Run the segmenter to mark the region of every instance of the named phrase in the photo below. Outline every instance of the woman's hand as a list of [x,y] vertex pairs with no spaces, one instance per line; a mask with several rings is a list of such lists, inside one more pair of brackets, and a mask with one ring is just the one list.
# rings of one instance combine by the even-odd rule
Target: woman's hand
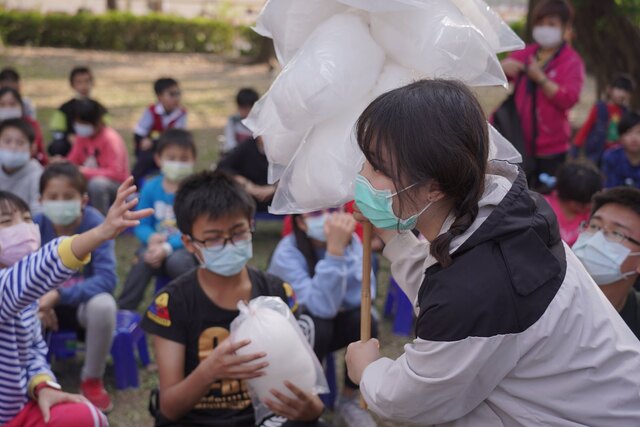
[[525,71],[525,67],[524,63],[515,60],[510,58],[508,58],[501,61],[501,65],[505,74],[509,77],[515,78],[521,73]]
[[347,351],[345,357],[345,361],[347,365],[348,373],[349,378],[356,384],[360,384],[362,377],[362,375],[367,366],[380,358],[379,347],[379,341],[376,339],[371,339],[365,342],[360,341],[352,343],[347,347]]
[[284,417],[292,421],[313,421],[319,418],[325,408],[318,396],[305,392],[286,380],[284,384],[294,394],[294,398],[289,397],[274,389],[270,391],[277,399],[265,399],[264,404],[275,414]]
[[540,85],[547,79],[547,77],[535,58],[532,58],[527,67],[526,71],[529,78],[534,82]]
[[348,213],[335,213],[328,217],[325,223],[324,229],[327,240],[327,252],[334,256],[343,256],[345,248],[349,245],[352,239],[352,236],[355,230],[356,222],[352,215]]
[[80,395],[67,393],[53,388],[46,387],[39,390],[37,402],[46,424],[50,419],[50,408],[61,403],[85,403],[90,404],[86,398]]
[[232,343],[230,339],[226,339],[201,362],[207,365],[206,369],[210,376],[211,383],[218,380],[225,379],[235,379],[239,380],[256,378],[264,375],[263,371],[269,364],[266,362],[250,363],[263,359],[266,355],[265,353],[257,353],[241,356],[234,353],[249,344],[251,340],[245,340],[234,343]]

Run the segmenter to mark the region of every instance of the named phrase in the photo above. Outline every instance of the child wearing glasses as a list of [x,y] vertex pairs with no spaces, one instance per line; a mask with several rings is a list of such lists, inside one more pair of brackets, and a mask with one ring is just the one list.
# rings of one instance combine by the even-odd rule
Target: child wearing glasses
[[154,91],[158,101],[151,105],[145,110],[134,131],[136,164],[132,172],[139,186],[142,179],[159,172],[153,157],[158,139],[163,132],[169,129],[187,129],[187,110],[182,106],[181,101],[182,94],[178,83],[175,79],[165,77],[154,81]]
[[[314,350],[320,361],[330,353],[345,347],[352,342],[359,340],[363,252],[360,240],[355,232],[356,222],[352,214],[333,209],[292,216],[292,233],[282,239],[274,252],[268,271],[290,283],[296,293],[299,303],[312,317],[315,328]],[[360,408],[358,397],[358,387],[345,374],[345,386],[338,402],[338,411],[347,425],[361,427],[374,426],[375,423],[367,411]],[[372,321],[373,336],[377,337],[377,324],[374,317]],[[372,294],[375,299],[375,277],[372,273]]]
[[228,339],[231,322],[238,316],[237,303],[242,300],[247,301],[259,296],[274,296],[282,298],[295,312],[297,308],[295,296],[290,286],[278,278],[247,266],[247,262],[252,258],[253,217],[255,213],[255,201],[233,178],[221,172],[203,172],[185,179],[176,195],[174,208],[178,227],[186,249],[198,259],[200,266],[174,280],[155,297],[142,322],[143,329],[152,335],[159,376],[158,398],[152,406],[157,426],[223,426],[252,427],[256,425],[297,427],[318,426],[323,407],[319,398],[291,386],[292,396],[275,395],[266,403],[274,414],[267,419],[256,422],[252,405],[245,380],[261,376],[266,365],[263,360],[264,354],[237,356],[234,351],[248,344],[248,340],[232,344]]
[[156,276],[164,276],[173,279],[196,267],[196,260],[184,247],[176,222],[174,207],[175,194],[181,181],[193,173],[196,159],[196,146],[191,132],[180,129],[170,129],[161,135],[158,140],[154,159],[161,171],[160,175],[147,180],[141,189],[139,205],[141,209],[154,207],[154,215],[143,220],[133,231],[143,245],[138,254],[137,261],[130,271],[125,281],[122,293],[118,300],[118,307],[127,310],[136,310],[142,300],[149,281]]

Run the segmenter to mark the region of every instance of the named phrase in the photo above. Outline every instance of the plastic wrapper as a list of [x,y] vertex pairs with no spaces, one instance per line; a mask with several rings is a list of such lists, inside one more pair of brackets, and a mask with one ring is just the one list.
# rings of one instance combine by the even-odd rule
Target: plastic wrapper
[[481,33],[462,13],[450,0],[422,0],[422,7],[413,10],[381,13],[371,13],[371,34],[376,41],[394,61],[407,69],[411,69],[431,78],[441,78],[458,79],[472,86],[484,86],[501,85],[506,86],[507,80],[493,49]]
[[349,111],[328,120],[314,127],[305,138],[300,148],[280,179],[274,198],[269,210],[274,214],[298,213],[315,211],[331,207],[338,207],[353,199],[353,183],[365,159],[357,144],[355,129],[357,120],[373,97],[368,95],[365,100]]
[[501,17],[482,0],[451,0],[460,10],[463,14],[483,35],[492,48],[495,53],[499,53],[508,51],[524,49],[525,45],[518,35],[503,21]]
[[347,7],[333,0],[268,0],[257,19],[254,30],[259,34],[273,39],[276,55],[281,65],[286,65],[295,55],[299,49],[317,26],[326,19],[338,13],[346,11]]
[[381,71],[384,61],[384,51],[374,42],[362,17],[351,14],[338,14],[323,23],[315,30],[295,57],[284,69],[274,82],[269,92],[281,122],[286,129],[295,130],[309,129],[313,125],[341,112],[345,106],[353,105],[353,100],[362,99],[373,87]]
[[385,65],[380,75],[372,92],[375,97],[418,80],[419,77],[414,75],[411,71],[393,62],[387,62]]
[[523,160],[521,155],[511,142],[506,139],[502,134],[489,123],[488,122],[489,134],[489,140],[490,144],[489,149],[489,161],[494,160],[505,161],[514,164],[520,164]]
[[249,387],[257,420],[265,418],[270,412],[262,402],[267,398],[278,401],[269,390],[274,389],[290,397],[295,397],[291,391],[284,385],[284,381],[289,381],[302,390],[316,394],[329,392],[323,369],[288,306],[279,297],[263,297],[252,299],[248,305],[242,301],[238,305],[241,314],[232,322],[230,329],[232,342],[248,339],[252,342],[236,352],[240,355],[245,355],[263,352],[267,354],[263,361],[270,363],[264,370],[265,376],[248,380]]

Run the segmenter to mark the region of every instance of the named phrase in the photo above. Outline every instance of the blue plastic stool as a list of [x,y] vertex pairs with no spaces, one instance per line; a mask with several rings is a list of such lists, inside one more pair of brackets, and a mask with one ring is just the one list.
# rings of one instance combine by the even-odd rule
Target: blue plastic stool
[[384,316],[388,318],[393,316],[394,318],[392,329],[394,334],[404,336],[410,336],[413,328],[414,314],[413,306],[407,297],[393,278],[390,278],[390,283],[384,308]]
[[172,278],[165,276],[158,276],[156,277],[155,288],[155,292],[156,294],[171,282]]
[[75,357],[77,350],[77,335],[75,331],[60,331],[56,332],[49,332],[47,335],[47,341],[48,347],[47,360],[49,364],[54,356],[56,360],[66,360]]
[[326,356],[324,363],[325,369],[325,374],[329,388],[329,393],[320,395],[320,397],[326,408],[333,410],[337,396],[337,382],[336,377],[335,358],[333,353],[331,353]]
[[113,343],[111,349],[111,353],[114,363],[116,378],[116,386],[118,390],[129,388],[139,388],[138,364],[133,349],[137,347],[140,360],[143,366],[149,365],[150,361],[146,338],[145,334],[140,327],[141,317],[139,313],[123,310],[119,310],[117,314],[116,327]]

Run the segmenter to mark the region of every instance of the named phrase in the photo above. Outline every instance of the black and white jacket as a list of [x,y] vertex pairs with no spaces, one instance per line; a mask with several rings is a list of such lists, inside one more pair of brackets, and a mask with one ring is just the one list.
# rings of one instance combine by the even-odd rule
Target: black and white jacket
[[[429,254],[428,243],[419,241],[410,233],[400,234],[387,244],[384,254],[392,263],[393,276],[416,306],[418,316],[415,339],[397,360],[383,358],[366,367],[361,384],[361,391],[371,410],[386,418],[428,425],[463,426],[571,426],[640,427],[640,343],[606,299],[568,247],[561,241],[555,216],[541,197],[528,191],[525,179],[511,165],[494,163],[487,182],[478,217],[467,233],[453,241],[453,265],[443,269]],[[442,229],[449,229],[451,217]]]

